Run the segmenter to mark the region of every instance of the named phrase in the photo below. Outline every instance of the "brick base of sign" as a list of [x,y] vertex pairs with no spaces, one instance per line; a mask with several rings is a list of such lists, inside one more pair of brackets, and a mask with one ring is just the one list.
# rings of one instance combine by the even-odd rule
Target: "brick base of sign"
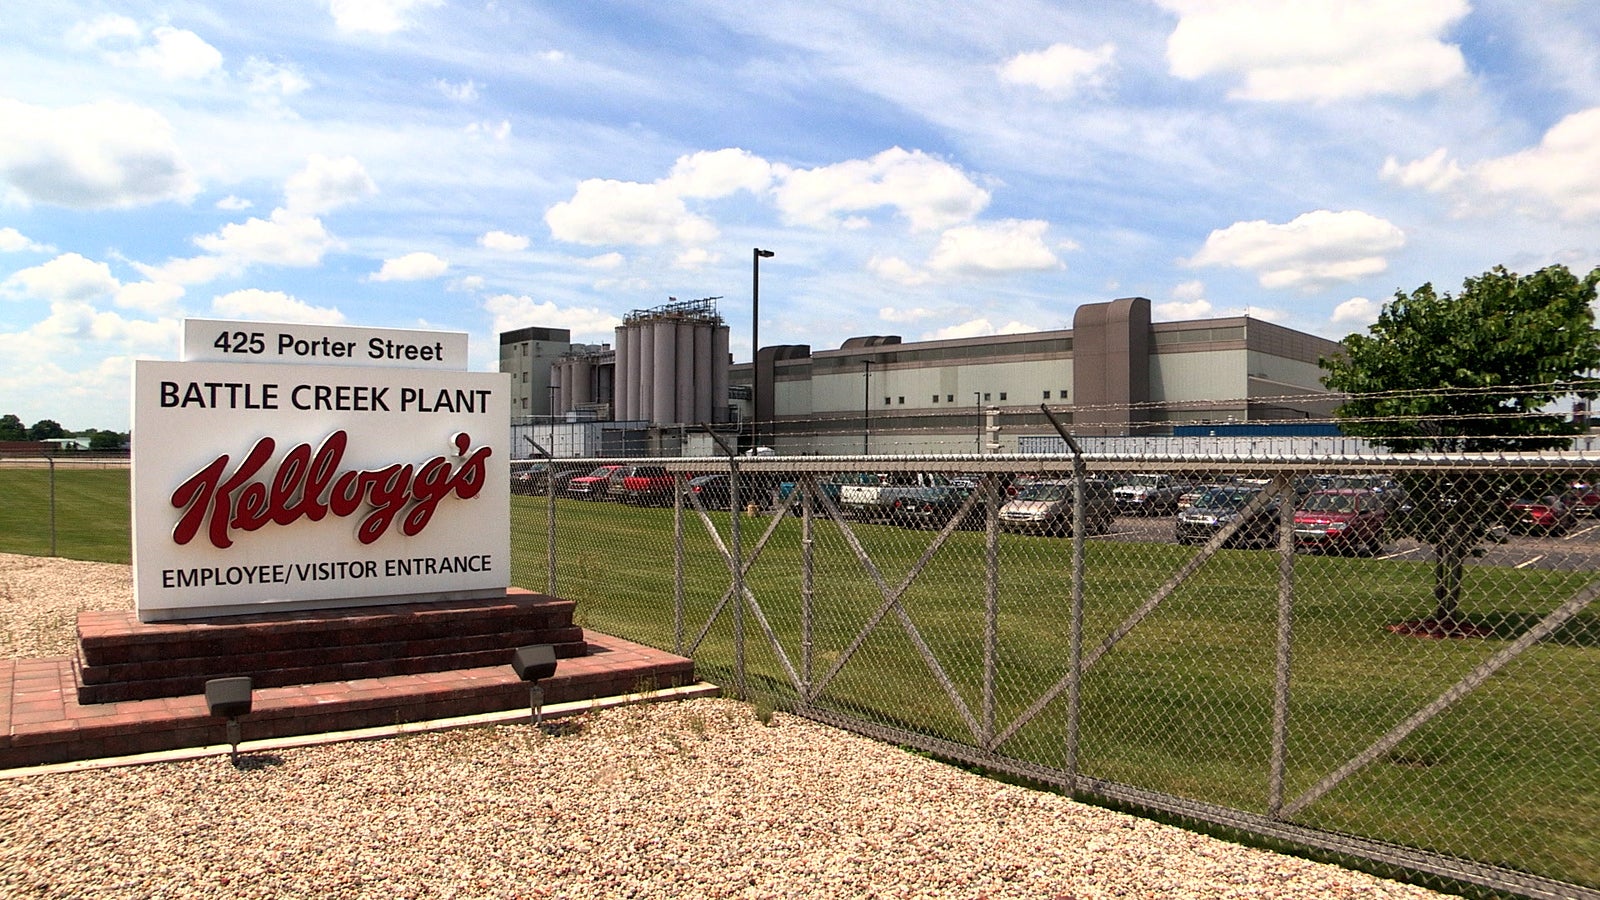
[[[694,684],[693,660],[571,625],[572,602],[512,589],[505,598],[312,613],[270,614],[193,622],[140,624],[130,614],[80,613],[80,644],[76,657],[0,660],[0,769],[226,743],[226,722],[209,715],[203,693],[206,678],[249,674],[256,685],[252,712],[240,719],[246,741],[348,730],[525,708],[529,691],[509,667],[513,649],[531,643],[554,643],[559,653],[556,674],[541,683],[547,705]],[[107,695],[125,697],[95,703],[82,698]]]

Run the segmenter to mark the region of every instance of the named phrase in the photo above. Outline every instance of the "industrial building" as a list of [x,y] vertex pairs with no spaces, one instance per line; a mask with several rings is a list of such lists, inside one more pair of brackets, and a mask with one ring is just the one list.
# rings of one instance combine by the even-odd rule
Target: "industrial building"
[[[1020,437],[1055,434],[1039,407],[1043,403],[1075,434],[1098,437],[1170,435],[1179,426],[1328,420],[1337,401],[1321,384],[1320,360],[1340,352],[1338,343],[1246,316],[1152,324],[1150,300],[1136,297],[1079,306],[1071,330],[914,342],[892,335],[852,337],[837,349],[813,351],[808,345],[763,346],[752,363],[730,364],[727,331],[710,298],[630,313],[610,346],[506,353],[507,339],[539,328],[502,334],[502,371],[513,372],[513,423],[606,423],[630,433],[621,443],[645,453],[687,451],[690,433],[704,423],[738,433],[745,444],[760,443],[784,454],[1017,452]],[[515,394],[517,382],[545,384],[549,397],[542,408],[536,391]],[[573,440],[569,456],[601,451],[590,439]],[[515,367],[543,365],[542,376]]]

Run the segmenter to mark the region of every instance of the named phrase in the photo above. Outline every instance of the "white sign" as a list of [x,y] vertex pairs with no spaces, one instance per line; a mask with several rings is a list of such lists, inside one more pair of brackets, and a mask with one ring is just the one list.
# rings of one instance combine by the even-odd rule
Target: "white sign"
[[463,332],[442,332],[344,326],[270,323],[197,319],[185,319],[182,360],[191,361],[242,362],[439,369],[467,371],[467,334]]
[[[508,463],[509,375],[394,368],[187,362],[138,361],[134,371],[132,496],[136,607],[142,621],[371,604],[497,596],[510,584]],[[265,326],[264,334],[283,334],[288,326]]]

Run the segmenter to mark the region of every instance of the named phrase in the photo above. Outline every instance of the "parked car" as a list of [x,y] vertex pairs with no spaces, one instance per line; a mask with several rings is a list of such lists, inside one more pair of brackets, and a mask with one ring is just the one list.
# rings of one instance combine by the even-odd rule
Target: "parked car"
[[621,499],[625,502],[637,505],[668,505],[672,503],[675,476],[662,466],[656,465],[642,465],[633,467],[620,479]]
[[514,462],[511,472],[511,493],[515,495],[543,496],[553,483],[557,495],[564,492],[567,482],[572,478],[585,474],[588,469],[557,468],[553,475],[550,474],[551,464],[543,461],[520,465]]
[[880,474],[875,482],[841,484],[839,496],[841,511],[851,519],[872,520],[891,518],[896,502],[903,497],[924,497],[924,489],[954,490],[945,475],[929,472],[895,472]]
[[1339,488],[1312,492],[1306,497],[1294,514],[1294,530],[1296,547],[1303,549],[1357,555],[1375,555],[1382,547],[1384,526],[1387,519],[1387,509],[1381,496],[1372,490],[1360,488]]
[[[1041,480],[1024,485],[999,511],[999,524],[1003,530],[1028,533],[1058,535],[1072,535],[1075,499],[1074,482],[1070,480]],[[1085,534],[1101,534],[1108,530],[1117,510],[1111,486],[1104,481],[1091,479],[1085,482]]]
[[1180,498],[1193,487],[1190,483],[1168,474],[1136,473],[1127,478],[1113,490],[1115,504],[1125,514],[1144,515],[1170,514],[1177,511]]
[[[946,482],[907,488],[895,491],[889,515],[892,522],[903,527],[922,528],[943,528],[964,505],[975,489],[971,484],[956,483],[953,479]],[[987,517],[987,505],[980,499],[969,507],[958,528],[983,528]]]
[[1562,535],[1576,523],[1578,514],[1576,509],[1564,496],[1553,494],[1533,496],[1525,496],[1507,501],[1508,525],[1513,531],[1550,536]]
[[589,474],[572,478],[567,483],[567,494],[581,499],[602,500],[608,497],[611,476],[626,467],[619,465],[603,465],[591,470]]
[[1578,515],[1592,517],[1600,515],[1600,486],[1584,481],[1575,481],[1570,486],[1570,503],[1574,508]]
[[708,511],[729,511],[731,507],[731,487],[728,474],[708,474],[689,479],[685,486],[688,495],[699,499],[700,505]]
[[[1264,489],[1255,486],[1236,485],[1211,488],[1200,495],[1191,507],[1176,516],[1175,539],[1180,544],[1204,543],[1239,517],[1245,509]],[[1227,543],[1228,547],[1269,546],[1276,542],[1280,501],[1274,500],[1259,510],[1240,526]]]
[[[841,489],[843,485],[879,485],[880,477],[877,473],[867,472],[844,472],[832,474],[821,478],[817,482],[819,492],[831,499],[836,507],[841,503]],[[777,499],[780,503],[788,498],[798,483],[793,480],[785,480],[779,484]],[[825,517],[829,515],[826,506],[818,502],[814,508],[814,514]],[[792,515],[801,515],[801,509],[798,501],[790,507]]]

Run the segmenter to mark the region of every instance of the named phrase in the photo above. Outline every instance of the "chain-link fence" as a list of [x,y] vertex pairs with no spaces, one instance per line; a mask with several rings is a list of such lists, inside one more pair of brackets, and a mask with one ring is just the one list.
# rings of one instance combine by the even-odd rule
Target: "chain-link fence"
[[0,453],[0,550],[28,555],[59,556],[120,562],[130,562],[129,465],[127,453],[68,452],[56,455]]
[[515,583],[577,599],[580,625],[694,656],[698,672],[737,693],[873,736],[1102,800],[1304,847],[1390,872],[1439,877],[1534,896],[1600,896],[1600,621],[1590,603],[1600,591],[1600,459],[1586,453],[1506,458],[1263,458],[1004,456],[605,459],[514,464],[512,521]]

